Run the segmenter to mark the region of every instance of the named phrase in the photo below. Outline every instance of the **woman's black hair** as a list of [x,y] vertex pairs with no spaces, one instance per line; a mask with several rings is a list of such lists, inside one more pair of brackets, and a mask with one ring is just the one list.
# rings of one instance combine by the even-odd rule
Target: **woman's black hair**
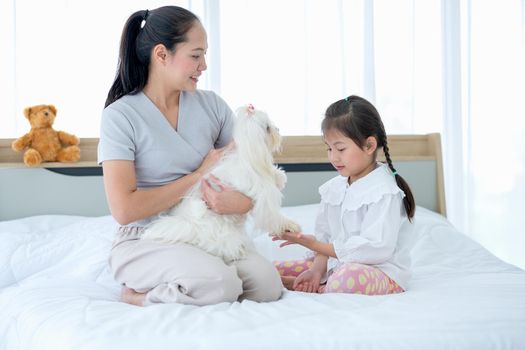
[[127,94],[134,94],[140,92],[147,83],[151,52],[156,45],[161,44],[173,52],[178,43],[185,42],[187,33],[198,19],[193,13],[183,8],[175,6],[166,6],[151,10],[143,10],[133,13],[127,20],[122,32],[116,77],[110,89],[105,103],[105,107]]
[[[375,107],[367,100],[358,96],[353,95],[335,102],[327,108],[322,124],[322,128],[323,134],[332,129],[338,131],[355,142],[359,146],[364,149],[367,138],[371,136],[375,138],[377,143],[378,148],[382,147],[385,155],[386,161],[395,179],[398,186],[405,194],[403,201],[406,212],[410,221],[413,217],[415,212],[415,200],[412,192],[408,184],[397,172],[393,165],[389,151],[386,132],[383,123],[379,114]],[[377,155],[377,149],[375,155]]]

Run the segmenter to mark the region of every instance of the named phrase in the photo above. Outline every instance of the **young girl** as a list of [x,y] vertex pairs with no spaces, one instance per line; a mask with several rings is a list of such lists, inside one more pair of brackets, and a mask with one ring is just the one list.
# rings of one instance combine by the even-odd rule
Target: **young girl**
[[[327,110],[322,125],[323,138],[328,148],[328,158],[340,175],[328,181],[319,188],[321,199],[320,209],[315,226],[315,235],[286,232],[283,237],[274,240],[285,239],[281,247],[291,244],[300,244],[311,250],[307,259],[274,263],[280,273],[284,286],[291,290],[318,293],[349,293],[379,295],[403,292],[406,288],[410,276],[408,254],[398,242],[398,237],[402,224],[414,216],[415,202],[409,186],[394,168],[389,152],[386,133],[378,112],[370,102],[358,96],[349,96],[330,105]],[[377,162],[377,152],[381,147],[386,157],[386,164]]]

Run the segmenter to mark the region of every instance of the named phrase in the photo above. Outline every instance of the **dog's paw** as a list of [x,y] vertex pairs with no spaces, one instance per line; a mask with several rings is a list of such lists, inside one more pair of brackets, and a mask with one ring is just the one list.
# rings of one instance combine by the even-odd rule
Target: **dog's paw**
[[275,174],[275,182],[277,187],[281,190],[284,188],[287,181],[287,177],[284,171],[278,168]]
[[302,230],[300,225],[291,220],[287,219],[285,219],[277,231],[278,232],[271,232],[269,236],[273,236],[282,237],[283,233],[286,232],[301,232]]
[[291,220],[287,220],[284,224],[283,226],[283,230],[281,231],[297,232],[301,232],[302,230],[300,225],[295,222]]

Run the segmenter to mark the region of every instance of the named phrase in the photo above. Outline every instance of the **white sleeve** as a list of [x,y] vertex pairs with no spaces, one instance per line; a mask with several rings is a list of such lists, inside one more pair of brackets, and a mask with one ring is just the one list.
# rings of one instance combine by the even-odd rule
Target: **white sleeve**
[[351,262],[367,264],[380,264],[390,259],[394,253],[397,243],[399,231],[404,219],[402,215],[402,195],[398,194],[389,194],[383,196],[379,201],[369,204],[361,225],[360,234],[351,236],[347,241],[337,240],[333,242],[335,252],[339,260],[343,262]]
[[[330,232],[327,209],[328,204],[322,201],[319,206],[319,211],[318,211],[315,223],[314,234],[317,240],[325,243],[329,243]],[[314,257],[315,253],[309,250],[306,254],[306,258]]]
[[322,242],[327,243],[329,242],[330,232],[327,209],[328,204],[323,202],[322,201],[316,218],[314,232],[316,239]]

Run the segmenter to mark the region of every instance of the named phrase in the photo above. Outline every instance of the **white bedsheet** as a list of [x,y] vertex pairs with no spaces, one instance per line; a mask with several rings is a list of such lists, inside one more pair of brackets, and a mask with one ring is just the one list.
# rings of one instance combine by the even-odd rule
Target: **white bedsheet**
[[[413,277],[408,291],[400,295],[374,296],[331,294],[320,295],[286,291],[281,300],[271,303],[239,302],[200,307],[172,304],[158,305],[142,308],[118,302],[120,287],[112,279],[107,266],[107,258],[116,223],[109,217],[90,218],[65,216],[41,216],[0,223],[0,349],[91,349],[95,350],[118,349],[345,349],[525,349],[525,272],[496,258],[476,243],[459,233],[440,216],[422,208],[418,208],[413,232],[406,232],[403,238],[412,242]],[[303,249],[293,246],[280,249],[268,237],[260,236],[255,238],[257,249],[270,259],[302,257]],[[312,229],[316,205],[283,208],[286,214],[300,222],[306,233]]]

